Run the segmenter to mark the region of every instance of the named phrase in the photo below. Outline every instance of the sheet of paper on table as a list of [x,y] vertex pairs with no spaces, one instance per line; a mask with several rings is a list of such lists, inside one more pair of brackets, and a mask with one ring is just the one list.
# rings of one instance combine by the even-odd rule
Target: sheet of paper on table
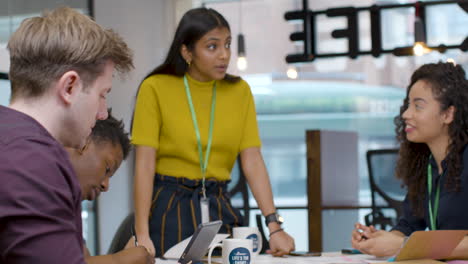
[[[324,256],[316,257],[297,257],[293,256],[281,257],[274,257],[270,255],[260,255],[254,258],[252,264],[305,264],[309,263],[326,264],[356,264],[379,263],[383,263],[387,261],[387,258],[381,259],[377,258],[373,256],[365,255],[346,255],[332,254],[330,255],[324,254]],[[155,263],[162,264],[175,264],[178,262],[174,260],[165,260],[157,259]],[[221,264],[221,258],[212,258],[214,264]]]
[[273,257],[269,255],[261,256],[254,260],[254,264],[265,264],[269,263],[288,264],[304,264],[308,263],[327,264],[356,264],[379,263],[383,263],[387,261],[387,258],[377,258],[373,256],[365,255],[345,255],[333,254],[329,255],[325,254],[319,257],[298,257],[290,256],[279,258]]
[[[422,260],[411,260],[399,262],[388,262],[388,258],[378,258],[374,256],[361,254],[353,255],[341,255],[338,253],[324,253],[322,256],[318,257],[311,256],[307,257],[298,257],[294,256],[280,257],[274,257],[270,255],[260,255],[254,258],[253,264],[310,264],[308,263],[317,264],[371,264],[376,263],[387,264],[440,264],[445,263],[439,261],[426,259]],[[158,264],[177,264],[177,260],[165,260],[157,259],[156,262]],[[213,264],[221,264],[222,261],[220,257],[211,259]],[[206,259],[203,263],[207,263]]]
[[[184,240],[170,248],[164,255],[165,258],[170,259],[174,259],[178,260],[187,246],[192,237],[192,235]],[[216,234],[215,238],[213,240],[210,245],[210,247],[212,247],[216,244],[220,243],[221,241],[229,236],[229,234]]]

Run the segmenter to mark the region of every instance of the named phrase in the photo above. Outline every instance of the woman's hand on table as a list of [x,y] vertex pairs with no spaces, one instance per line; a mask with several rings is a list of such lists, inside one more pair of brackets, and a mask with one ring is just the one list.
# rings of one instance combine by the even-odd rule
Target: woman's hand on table
[[155,260],[154,256],[151,256],[149,252],[142,246],[138,246],[136,247],[129,248],[118,252],[113,255],[115,257],[116,261],[115,263],[122,263],[143,264],[154,264]]
[[154,259],[155,255],[155,250],[154,245],[152,241],[149,237],[150,236],[138,236],[138,243],[139,244],[135,243],[135,238],[136,237],[132,236],[127,243],[124,249],[126,249],[138,246],[143,246]]
[[267,250],[267,253],[272,255],[276,257],[279,257],[287,254],[295,249],[294,239],[286,232],[283,230],[279,231],[281,232],[277,232],[271,235],[269,242],[270,248],[270,250]]
[[371,236],[371,234],[377,231],[374,226],[366,226],[356,222],[355,227],[352,232],[352,242],[360,242],[366,239]]
[[[401,248],[404,241],[404,236],[393,232],[384,231],[380,230],[376,230],[372,227],[363,228],[363,225],[359,225],[359,230],[353,230],[352,235],[351,243],[353,248],[357,249],[363,253],[380,257],[387,256],[391,256],[396,255]],[[361,230],[364,232],[359,231]]]

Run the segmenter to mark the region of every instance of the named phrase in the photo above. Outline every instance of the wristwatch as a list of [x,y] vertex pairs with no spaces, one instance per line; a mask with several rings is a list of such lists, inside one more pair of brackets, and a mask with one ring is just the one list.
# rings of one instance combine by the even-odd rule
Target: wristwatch
[[276,213],[272,213],[266,216],[265,217],[265,223],[267,227],[269,223],[274,222],[278,223],[280,226],[284,221],[283,217],[279,215],[279,214],[275,212]]

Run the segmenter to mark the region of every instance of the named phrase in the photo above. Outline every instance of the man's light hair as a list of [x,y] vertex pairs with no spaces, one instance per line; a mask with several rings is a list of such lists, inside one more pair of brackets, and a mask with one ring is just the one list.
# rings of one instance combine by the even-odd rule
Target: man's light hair
[[8,49],[10,53],[10,69],[9,74],[12,90],[11,100],[20,97],[26,98],[42,96],[53,82],[57,81],[65,72],[72,70],[77,71],[83,81],[84,87],[91,85],[103,72],[107,61],[113,62],[117,71],[122,74],[129,72],[134,67],[132,61],[133,54],[121,37],[112,30],[103,28],[87,16],[71,8],[61,7],[45,13],[41,16],[25,19],[10,39],[8,43]]

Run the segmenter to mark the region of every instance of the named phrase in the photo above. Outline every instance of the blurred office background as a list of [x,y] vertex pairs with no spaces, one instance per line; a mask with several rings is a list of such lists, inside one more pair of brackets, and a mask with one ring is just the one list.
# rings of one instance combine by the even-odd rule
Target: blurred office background
[[[270,174],[276,205],[282,207],[305,207],[307,203],[306,184],[307,167],[306,160],[305,130],[316,129],[343,131],[355,131],[358,135],[358,162],[359,202],[370,204],[370,195],[365,154],[367,150],[396,147],[393,120],[398,113],[410,75],[421,64],[451,59],[468,69],[468,55],[458,50],[449,50],[443,54],[434,52],[418,57],[396,57],[390,54],[375,58],[371,56],[361,56],[354,60],[347,57],[318,59],[311,63],[287,64],[284,57],[288,54],[301,52],[303,47],[298,43],[290,42],[289,35],[293,32],[302,30],[302,24],[285,21],[284,12],[302,9],[302,0],[140,0],[136,1],[110,0],[0,0],[0,72],[8,74],[9,60],[6,45],[9,37],[24,18],[37,15],[44,9],[67,5],[93,16],[98,23],[106,27],[111,27],[121,34],[134,51],[136,68],[126,80],[114,80],[114,88],[109,97],[109,105],[116,117],[123,118],[129,130],[137,86],[145,75],[156,65],[161,63],[171,41],[176,26],[182,14],[190,8],[202,5],[216,9],[224,15],[230,23],[233,38],[231,63],[228,72],[240,75],[250,83],[255,99],[263,147],[262,151]],[[84,237],[92,251],[103,253],[107,251],[115,231],[122,220],[132,209],[132,190],[133,158],[131,155],[112,179],[110,191],[102,195],[96,203],[83,202]],[[460,44],[468,35],[468,14],[454,4],[428,8],[427,25],[429,44]],[[361,221],[368,209],[349,211],[330,210],[323,212],[324,230],[324,250],[329,251],[349,246],[349,236],[354,222]],[[413,45],[414,10],[410,8],[382,12],[382,32],[384,48]],[[347,41],[332,39],[331,31],[347,26],[345,18],[330,18],[323,16],[317,19],[318,52],[332,52],[347,51]],[[285,229],[295,237],[297,250],[308,249],[307,232],[307,209],[286,209],[279,212],[286,218]],[[415,1],[363,0],[309,0],[309,9],[316,10],[347,6],[369,6],[373,4],[410,3]],[[370,49],[370,18],[365,14],[359,17],[360,49]],[[247,68],[241,71],[237,67],[237,36],[240,32],[245,36]],[[10,92],[8,80],[0,80],[0,104],[7,106]],[[233,171],[233,180],[237,178],[238,171],[236,167]],[[343,178],[338,184],[346,183],[346,174]],[[251,207],[257,206],[252,198]],[[251,225],[256,224],[252,217]],[[251,217],[258,213],[254,210]]]

